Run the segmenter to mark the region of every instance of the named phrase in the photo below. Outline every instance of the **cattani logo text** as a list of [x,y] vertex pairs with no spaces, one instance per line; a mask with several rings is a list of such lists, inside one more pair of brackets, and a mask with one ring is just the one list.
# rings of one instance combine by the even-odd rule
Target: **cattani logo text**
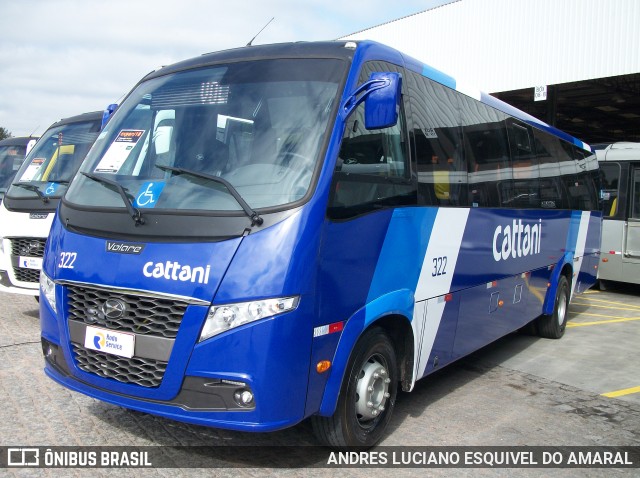
[[143,265],[143,273],[145,277],[175,281],[198,283],[199,284],[208,284],[210,271],[210,266],[203,267],[201,266],[194,267],[189,265],[183,265],[175,261],[167,261],[158,263],[148,262]]
[[521,219],[517,220],[514,219],[511,224],[497,226],[494,231],[493,240],[493,256],[495,261],[514,259],[539,254],[541,250],[542,220],[540,219],[536,222],[523,222]]

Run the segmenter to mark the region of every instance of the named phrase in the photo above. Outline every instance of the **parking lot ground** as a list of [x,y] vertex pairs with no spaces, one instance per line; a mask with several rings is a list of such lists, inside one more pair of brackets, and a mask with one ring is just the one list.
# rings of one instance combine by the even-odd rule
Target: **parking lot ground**
[[583,294],[575,296],[569,309],[569,320],[565,336],[559,341],[510,336],[500,347],[494,347],[483,351],[483,359],[504,367],[538,376],[600,395],[613,397],[640,405],[640,355],[638,351],[640,335],[640,287],[619,285],[608,292],[590,290]]
[[[569,327],[562,340],[548,340],[520,334],[512,334],[419,382],[413,392],[400,394],[387,435],[378,448],[396,446],[640,446],[640,364],[637,350],[640,337],[640,289],[622,288],[603,292],[595,291],[576,297],[571,306]],[[165,446],[169,454],[174,446],[274,446],[315,445],[308,421],[286,430],[264,434],[243,433],[190,425],[120,408],[65,389],[44,376],[39,333],[38,306],[33,297],[0,294],[0,446]],[[75,470],[34,470],[0,469],[0,475],[21,476],[202,476],[202,470],[184,469],[115,470],[111,469]],[[519,469],[518,476],[640,476],[637,469]],[[463,469],[439,469],[419,470],[399,469],[392,472],[400,476],[513,476],[513,470]],[[336,469],[284,469],[240,468],[232,470],[234,476],[335,476]],[[342,476],[367,476],[380,470],[350,468],[339,471]],[[208,475],[229,476],[230,469],[209,470]],[[252,456],[240,459],[242,465],[252,465]],[[282,397],[286,401],[287,391],[283,388]]]

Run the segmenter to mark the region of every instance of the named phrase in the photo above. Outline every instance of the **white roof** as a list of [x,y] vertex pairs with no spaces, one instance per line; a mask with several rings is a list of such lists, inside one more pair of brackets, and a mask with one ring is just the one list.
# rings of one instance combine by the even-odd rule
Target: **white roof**
[[369,39],[384,43],[452,76],[488,92],[497,92],[628,74],[640,72],[640,0],[458,0],[451,3],[346,36],[341,39]]

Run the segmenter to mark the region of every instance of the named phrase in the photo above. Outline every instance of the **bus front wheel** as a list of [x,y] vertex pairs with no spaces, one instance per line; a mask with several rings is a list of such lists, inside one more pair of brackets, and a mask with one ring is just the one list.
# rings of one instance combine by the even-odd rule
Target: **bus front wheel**
[[560,339],[564,334],[567,321],[567,313],[569,302],[569,283],[564,275],[560,277],[556,292],[553,313],[550,315],[544,315],[539,318],[537,326],[539,335],[545,338]]
[[336,410],[332,417],[313,416],[312,423],[314,433],[322,444],[335,448],[358,447],[364,449],[373,446],[382,438],[391,416],[395,404],[398,382],[398,375],[395,351],[392,343],[387,334],[381,329],[376,327],[365,332],[354,348],[346,370]]

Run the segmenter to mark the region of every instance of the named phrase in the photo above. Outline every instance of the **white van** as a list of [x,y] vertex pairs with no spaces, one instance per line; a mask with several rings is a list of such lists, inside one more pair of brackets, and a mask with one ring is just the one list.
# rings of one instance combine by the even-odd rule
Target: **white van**
[[0,205],[0,291],[39,296],[39,278],[45,243],[59,202],[87,153],[100,133],[103,111],[98,111],[63,119],[51,125],[28,154],[6,191],[4,199]]
[[0,141],[0,203],[22,163],[30,150],[36,143],[38,137],[11,137]]

